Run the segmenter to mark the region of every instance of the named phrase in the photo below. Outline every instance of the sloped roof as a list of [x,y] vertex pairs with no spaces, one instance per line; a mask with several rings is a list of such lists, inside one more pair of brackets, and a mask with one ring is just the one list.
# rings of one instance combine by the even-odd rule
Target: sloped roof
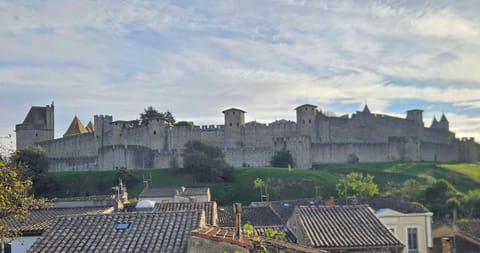
[[77,116],[74,116],[74,117],[69,127],[63,136],[63,137],[76,135],[81,134],[88,133],[88,131],[81,122]]
[[239,111],[243,113],[246,113],[246,111],[236,108],[231,108],[227,109],[221,112],[224,113],[230,111]]
[[211,225],[217,225],[218,220],[217,211],[217,204],[213,200],[209,202],[182,202],[162,203],[156,204],[155,208],[155,212],[179,211],[190,210],[204,210],[206,218],[206,224]]
[[294,110],[297,110],[304,107],[310,107],[317,108],[317,106],[316,105],[308,104],[304,104],[302,105],[301,105],[295,108]]
[[371,207],[375,211],[386,208],[394,210],[403,213],[425,213],[430,212],[420,205],[410,202],[405,199],[397,197],[371,197],[369,198],[363,198],[347,199],[349,200],[343,199],[336,199],[335,202],[336,205],[367,205]]
[[[254,226],[265,226],[282,225],[284,224],[278,215],[270,206],[265,206],[261,207],[242,207],[242,225],[249,223]],[[218,208],[218,212],[219,226],[228,227],[233,227],[235,223],[235,215],[232,206],[227,206]]]
[[276,225],[274,226],[254,226],[255,233],[260,236],[266,237],[265,236],[266,230],[269,229],[270,229],[276,232],[284,232],[286,236],[285,239],[286,242],[291,242],[296,243],[296,239],[294,235],[292,234],[290,230],[288,230],[285,226],[281,225],[280,226]]
[[309,241],[309,245],[323,249],[349,249],[372,248],[401,248],[404,246],[376,216],[372,209],[365,205],[360,206],[300,206],[295,209],[295,213],[298,217],[299,223],[306,237]]
[[441,118],[439,122],[448,122],[447,118],[446,118],[445,114],[442,114]]
[[94,132],[94,126],[92,122],[90,120],[85,128],[86,128],[86,129],[89,133]]
[[278,201],[266,202],[266,205],[270,205],[273,210],[274,210],[276,214],[278,214],[284,225],[290,217],[294,211],[295,206],[306,205],[315,205],[320,204],[317,199],[309,198],[305,198],[307,199],[302,199],[288,200]]
[[171,187],[173,188],[147,188],[142,191],[139,195],[140,198],[149,198],[164,197],[185,196],[191,196],[208,194],[210,188],[206,187],[186,188],[179,187],[177,188]]
[[435,115],[432,121],[431,126],[432,127],[436,127],[438,124],[438,122]]
[[40,234],[52,224],[57,217],[68,215],[93,214],[103,213],[109,211],[110,207],[91,207],[89,208],[48,208],[44,209],[32,210],[28,216],[24,219],[20,219],[16,218],[12,215],[7,216],[2,219],[6,224],[9,228],[19,231],[23,234]]
[[41,125],[46,124],[46,107],[40,106],[32,106],[29,111],[27,115],[22,124],[29,125]]
[[[186,252],[188,239],[192,230],[204,225],[202,222],[202,211],[183,211],[181,212],[143,213],[142,212],[124,213],[120,213],[101,215],[70,216],[57,219],[55,223],[33,244],[29,252]],[[125,225],[124,230],[117,226],[117,224]]]
[[457,225],[460,232],[466,236],[476,241],[477,245],[480,245],[480,221],[478,220],[470,220],[468,221],[462,222],[458,222]]
[[207,187],[196,187],[192,188],[178,188],[179,194],[181,196],[189,196],[200,195],[204,195],[209,193],[209,188]]
[[365,104],[363,111],[363,113],[367,113],[370,114],[371,113],[367,104]]
[[253,248],[253,246],[248,238],[244,234],[241,240],[238,240],[235,235],[235,230],[232,228],[223,228],[212,226],[204,226],[206,227],[199,228],[192,231],[192,235],[206,239],[216,241],[221,241],[247,248]]
[[145,198],[164,197],[174,197],[176,194],[177,188],[146,188],[139,194],[139,198]]

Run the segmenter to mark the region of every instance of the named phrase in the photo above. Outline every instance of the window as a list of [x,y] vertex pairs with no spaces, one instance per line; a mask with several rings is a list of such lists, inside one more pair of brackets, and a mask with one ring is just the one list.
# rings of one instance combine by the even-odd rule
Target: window
[[131,223],[118,223],[115,225],[115,229],[118,230],[127,230],[131,227]]
[[156,135],[156,131],[153,131],[153,135]]
[[232,127],[232,123],[229,123],[230,127]]
[[38,132],[37,133],[36,131],[35,136],[38,137]]
[[302,120],[303,124],[305,124],[305,120]]
[[418,227],[407,227],[407,245],[408,253],[418,253],[419,251],[419,246],[418,231]]
[[309,124],[311,124],[311,119],[308,120]]

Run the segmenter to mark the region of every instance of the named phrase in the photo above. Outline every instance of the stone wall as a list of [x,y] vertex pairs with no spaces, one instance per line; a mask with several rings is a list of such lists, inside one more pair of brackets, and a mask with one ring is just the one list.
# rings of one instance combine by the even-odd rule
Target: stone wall
[[223,111],[232,114],[224,119],[227,125],[183,126],[172,126],[160,119],[154,119],[142,124],[137,121],[112,121],[112,116],[104,115],[94,115],[95,133],[82,134],[44,141],[53,136],[53,129],[46,130],[45,126],[16,125],[21,131],[16,131],[19,145],[29,145],[34,142],[45,149],[50,160],[52,171],[69,170],[112,169],[119,167],[135,168],[170,167],[170,162],[175,159],[181,167],[181,156],[185,143],[192,140],[199,140],[220,148],[225,152],[226,161],[233,166],[268,166],[275,152],[285,148],[291,152],[294,160],[293,166],[299,168],[310,168],[313,163],[345,163],[350,155],[358,157],[360,162],[411,161],[428,161],[451,162],[457,161],[474,162],[480,160],[480,146],[471,139],[456,140],[455,134],[445,129],[423,127],[421,111],[413,110],[416,114],[408,119],[372,113],[365,111],[339,117],[327,116],[310,105],[297,107],[297,121],[279,120],[266,125],[255,121],[244,123],[244,111],[234,109]]

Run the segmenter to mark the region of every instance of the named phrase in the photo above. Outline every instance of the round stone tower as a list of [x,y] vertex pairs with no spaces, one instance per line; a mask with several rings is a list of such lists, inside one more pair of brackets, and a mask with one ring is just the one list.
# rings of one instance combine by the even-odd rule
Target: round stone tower
[[246,112],[240,109],[231,108],[223,111],[225,122],[225,139],[224,137],[225,142],[224,144],[225,148],[233,147],[237,147],[243,142],[242,134],[245,124],[245,114]]

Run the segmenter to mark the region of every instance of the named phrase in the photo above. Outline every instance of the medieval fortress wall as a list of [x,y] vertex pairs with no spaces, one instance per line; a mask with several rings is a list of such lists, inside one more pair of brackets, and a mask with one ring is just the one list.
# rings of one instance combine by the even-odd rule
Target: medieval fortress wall
[[411,161],[474,162],[480,160],[480,145],[474,142],[473,138],[457,139],[454,133],[449,131],[449,122],[443,114],[440,120],[434,119],[430,127],[425,127],[421,110],[409,110],[405,119],[401,118],[371,113],[367,106],[361,111],[348,115],[338,117],[325,115],[313,105],[306,104],[296,108],[296,122],[284,120],[280,120],[267,124],[256,122],[245,122],[245,112],[234,108],[223,111],[225,121],[223,125],[193,126],[172,126],[158,117],[142,123],[136,120],[124,121],[114,121],[111,115],[94,115],[94,123],[89,123],[86,127],[75,117],[63,138],[54,139],[54,104],[43,107],[35,106],[31,108],[23,123],[16,126],[17,150],[37,144],[44,148],[50,160],[50,171],[113,169],[119,167],[135,168],[170,167],[173,162],[181,164],[183,147],[189,140],[199,140],[219,147],[224,151],[227,162],[234,166],[268,166],[275,152],[284,149],[289,150],[294,158],[294,167],[309,168],[316,163],[346,163],[350,157],[357,157],[360,162]]

